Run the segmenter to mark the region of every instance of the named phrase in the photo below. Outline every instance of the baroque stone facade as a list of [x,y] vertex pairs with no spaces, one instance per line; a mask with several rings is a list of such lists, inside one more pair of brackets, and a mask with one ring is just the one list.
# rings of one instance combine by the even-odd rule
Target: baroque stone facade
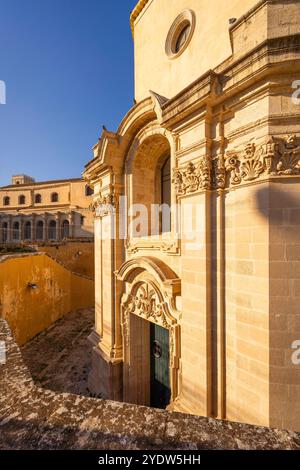
[[[190,413],[295,430],[300,430],[300,373],[297,349],[300,333],[298,301],[300,280],[300,185],[300,107],[294,93],[300,71],[300,2],[293,0],[202,1],[192,0],[150,0],[138,2],[131,18],[135,47],[135,105],[126,115],[115,133],[104,130],[94,149],[93,159],[87,164],[84,177],[94,190],[96,286],[96,306],[95,329],[90,338],[94,345],[92,370],[89,381],[90,389],[108,398],[140,404],[164,407]],[[165,205],[172,208],[169,215],[162,212]],[[154,210],[159,205],[158,218]]]
[[32,178],[25,175],[12,176],[12,184],[0,188],[0,243],[41,242],[58,241],[68,238],[93,238],[93,217],[90,208],[92,201],[92,191],[83,179],[58,180],[43,182],[37,182]]

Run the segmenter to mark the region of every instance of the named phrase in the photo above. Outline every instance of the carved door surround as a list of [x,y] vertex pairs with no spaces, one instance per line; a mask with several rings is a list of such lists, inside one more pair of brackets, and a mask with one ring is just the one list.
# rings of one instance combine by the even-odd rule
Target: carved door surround
[[170,369],[171,403],[179,396],[180,339],[180,322],[181,314],[176,308],[176,296],[180,295],[181,291],[181,281],[176,275],[165,263],[158,259],[153,257],[138,257],[125,262],[116,274],[119,280],[126,282],[127,286],[126,292],[121,299],[121,319],[123,346],[124,368],[124,400],[130,401],[134,401],[134,391],[130,390],[135,386],[131,382],[131,378],[134,373],[130,366],[134,362],[131,356],[132,352],[132,348],[130,343],[135,341],[131,331],[131,316],[133,315],[149,322],[151,322],[169,330],[170,340]]

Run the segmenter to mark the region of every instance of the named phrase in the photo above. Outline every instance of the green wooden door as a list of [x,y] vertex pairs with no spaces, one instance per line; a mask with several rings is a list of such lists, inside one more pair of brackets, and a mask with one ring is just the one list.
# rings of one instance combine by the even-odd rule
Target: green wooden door
[[164,408],[169,404],[171,395],[170,386],[169,356],[169,331],[166,329],[151,323],[150,332],[150,342],[151,340],[150,349],[151,359],[150,363],[151,367],[151,406],[158,408]]

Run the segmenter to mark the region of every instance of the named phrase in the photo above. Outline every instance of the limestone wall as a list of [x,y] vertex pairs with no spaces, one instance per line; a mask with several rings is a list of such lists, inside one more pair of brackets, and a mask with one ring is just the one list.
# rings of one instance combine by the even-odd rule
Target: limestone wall
[[[232,52],[229,31],[229,19],[233,17],[238,18],[257,3],[257,0],[232,0],[228,3],[221,0],[178,0],[174,1],[166,0],[150,0],[144,10],[135,21],[134,33],[135,55],[135,100],[140,101],[149,95],[149,90],[153,90],[163,96],[171,98],[207,71],[213,68],[230,56]],[[165,44],[168,32],[173,22],[180,13],[188,8],[196,13],[196,21],[195,30],[188,49],[175,60],[169,59],[165,52]]]
[[[31,254],[25,255],[3,256],[0,260],[0,316],[7,320],[19,345],[24,344],[36,335],[48,327],[62,316],[73,310],[94,306],[94,282],[90,279],[75,274],[68,270],[45,254]],[[29,283],[37,285],[35,289],[28,287]]]

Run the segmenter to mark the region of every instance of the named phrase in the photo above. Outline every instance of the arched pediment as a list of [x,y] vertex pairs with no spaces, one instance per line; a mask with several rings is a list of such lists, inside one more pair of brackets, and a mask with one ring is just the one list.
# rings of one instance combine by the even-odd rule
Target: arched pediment
[[155,108],[153,100],[151,97],[148,97],[131,108],[124,117],[119,126],[117,133],[119,136],[124,137],[130,135],[132,136],[148,123],[158,118],[155,112]]
[[152,165],[156,166],[157,158],[165,153],[172,153],[172,148],[174,143],[171,133],[160,126],[158,122],[151,122],[136,134],[126,155],[125,166],[128,172],[132,172],[132,166],[134,162],[141,157],[143,159],[148,158],[146,165],[148,169]]
[[181,280],[168,265],[158,258],[152,257],[138,257],[126,261],[116,273],[117,279],[131,284],[139,274],[145,271],[153,277],[161,288],[167,293],[170,298],[181,294]]
[[105,169],[111,167],[116,173],[122,169],[128,153],[132,153],[132,151],[141,140],[148,136],[156,134],[164,135],[172,144],[171,133],[160,126],[159,123],[161,119],[161,106],[168,100],[151,91],[149,97],[138,103],[130,109],[123,119],[116,133],[108,131],[103,125],[101,137],[93,148],[93,154],[94,158],[87,164],[83,177],[92,184],[93,180],[98,178]]

